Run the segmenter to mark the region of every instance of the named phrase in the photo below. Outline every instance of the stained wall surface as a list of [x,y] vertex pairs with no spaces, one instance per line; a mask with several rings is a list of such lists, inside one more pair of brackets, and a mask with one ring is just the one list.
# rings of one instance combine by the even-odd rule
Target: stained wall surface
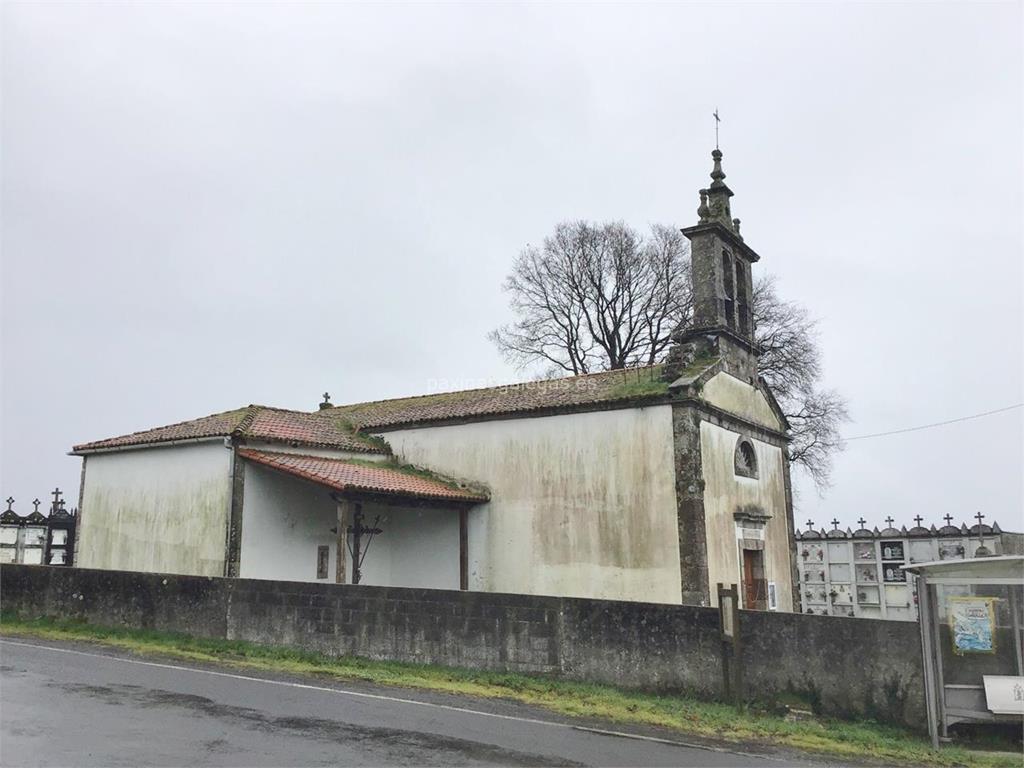
[[223,575],[230,493],[231,452],[220,439],[207,442],[88,455],[81,505],[77,563],[85,567],[217,576]]
[[[772,516],[763,528],[765,580],[775,583],[779,611],[793,611],[791,554],[783,448],[746,434],[756,454],[757,477],[739,476],[735,470],[735,458],[738,441],[744,434],[706,421],[701,423],[700,434],[701,461],[705,483],[704,504],[707,535],[707,557],[711,604],[717,605],[716,583],[742,584],[743,576],[739,542],[744,526],[736,520],[736,513],[747,510]],[[742,419],[773,430],[781,430],[781,424],[764,395],[758,389],[728,374],[719,373],[704,385],[701,395],[709,403]]]
[[477,590],[677,603],[681,600],[671,406],[656,406],[399,430],[382,434],[402,460],[460,479],[486,484],[492,500],[469,513],[470,589]]
[[704,498],[708,553],[708,575],[713,606],[718,604],[714,584],[740,584],[743,578],[740,557],[739,539],[743,526],[736,521],[735,513],[748,508],[772,515],[764,527],[764,557],[765,579],[776,584],[778,610],[793,611],[792,599],[789,536],[785,493],[782,448],[754,439],[750,440],[757,457],[758,477],[752,478],[735,475],[734,458],[739,433],[702,421],[701,428],[702,463],[705,483]]
[[726,373],[718,373],[702,386],[701,397],[716,407],[752,422],[781,432],[782,426],[767,399],[761,391],[747,383]]

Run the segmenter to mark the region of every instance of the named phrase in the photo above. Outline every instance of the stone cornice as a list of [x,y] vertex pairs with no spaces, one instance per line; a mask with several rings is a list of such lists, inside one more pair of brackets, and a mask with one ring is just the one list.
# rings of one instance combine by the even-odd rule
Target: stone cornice
[[719,221],[710,221],[684,228],[680,231],[688,238],[707,233],[712,233],[717,235],[728,242],[730,246],[751,263],[759,261],[761,257],[751,248],[734,232]]

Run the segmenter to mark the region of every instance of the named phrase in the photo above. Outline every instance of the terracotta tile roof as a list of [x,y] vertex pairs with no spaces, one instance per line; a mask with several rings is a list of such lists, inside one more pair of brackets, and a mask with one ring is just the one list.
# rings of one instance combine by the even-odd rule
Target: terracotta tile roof
[[332,416],[251,405],[247,407],[174,424],[112,438],[76,445],[72,451],[79,452],[154,444],[199,438],[229,436],[247,439],[335,449],[366,453],[390,453],[386,445],[355,433],[351,425],[339,415]]
[[392,465],[370,466],[366,463],[319,457],[248,449],[239,449],[239,455],[247,459],[283,472],[341,491],[356,491],[421,499],[446,500],[479,503],[487,501],[489,497],[485,493],[460,487],[454,483],[435,476],[429,476]]
[[363,430],[409,424],[557,409],[575,409],[618,401],[661,398],[667,394],[667,385],[660,380],[660,365],[480,389],[467,390],[339,406],[320,413],[339,413],[357,428]]

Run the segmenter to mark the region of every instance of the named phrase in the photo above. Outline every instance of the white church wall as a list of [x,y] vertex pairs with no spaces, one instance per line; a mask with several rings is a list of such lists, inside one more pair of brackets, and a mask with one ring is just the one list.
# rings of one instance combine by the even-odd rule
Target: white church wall
[[705,483],[704,502],[708,549],[708,574],[713,605],[717,605],[717,597],[714,587],[716,583],[741,584],[742,577],[735,512],[748,505],[760,508],[772,516],[765,526],[764,566],[766,580],[775,583],[779,611],[793,611],[792,599],[789,538],[786,503],[783,455],[781,448],[756,440],[751,440],[757,459],[758,475],[755,479],[735,475],[735,452],[739,433],[702,421],[700,431],[702,464]]
[[337,459],[354,459],[362,461],[387,461],[389,457],[383,454],[349,451],[328,448],[312,447],[300,445],[292,446],[280,443],[253,441],[247,441],[243,447],[252,450],[301,455]]
[[[242,528],[239,573],[242,578],[334,582],[336,567],[336,534],[330,530],[337,527],[337,506],[325,488],[247,461],[245,469],[242,514]],[[318,550],[319,546],[327,546],[330,552],[326,579],[317,579]]]
[[104,453],[90,454],[87,459],[81,511],[77,565],[87,568],[116,569],[212,576],[223,575],[230,488],[231,451],[219,439],[205,442]]
[[705,383],[701,390],[701,397],[714,406],[752,422],[780,431],[782,426],[767,399],[761,391],[747,383],[726,373],[722,372],[715,375]]
[[382,434],[402,460],[470,481],[487,484],[492,501],[469,512],[470,589],[676,603],[681,600],[671,406],[660,406],[492,421],[392,431]]
[[[334,583],[336,575],[337,539],[337,505],[326,488],[250,462],[246,467],[243,501],[240,577],[249,578]],[[395,586],[452,589],[459,589],[459,535],[458,514],[456,510],[363,504],[364,525],[372,528],[376,520],[383,533],[372,538],[364,560],[362,585]],[[318,548],[329,547],[327,578],[317,578]],[[350,555],[346,553],[346,581],[351,583],[353,570]]]
[[[364,525],[372,527],[379,514],[377,525],[383,532],[372,539],[363,564],[362,583],[367,585],[413,587],[459,590],[459,515],[457,510],[430,508],[406,508],[387,505],[367,505],[363,509],[365,517]],[[351,567],[347,572],[351,580]]]

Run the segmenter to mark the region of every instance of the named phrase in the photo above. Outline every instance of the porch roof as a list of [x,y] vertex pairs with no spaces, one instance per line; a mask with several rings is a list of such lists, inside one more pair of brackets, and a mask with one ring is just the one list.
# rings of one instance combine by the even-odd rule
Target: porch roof
[[453,482],[411,470],[382,463],[364,462],[288,453],[261,451],[242,448],[237,452],[243,458],[294,476],[320,484],[340,492],[357,492],[424,500],[447,501],[476,504],[489,501],[488,495],[480,491],[462,487]]

